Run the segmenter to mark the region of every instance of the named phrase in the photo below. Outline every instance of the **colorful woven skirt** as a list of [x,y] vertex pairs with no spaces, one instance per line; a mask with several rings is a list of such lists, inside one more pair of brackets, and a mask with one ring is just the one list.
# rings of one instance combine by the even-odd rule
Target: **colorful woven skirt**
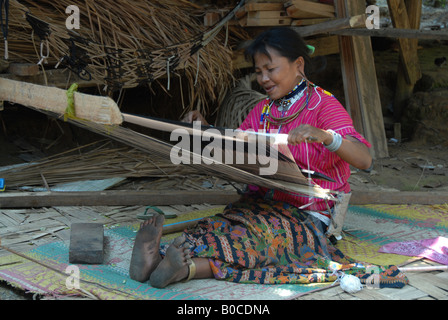
[[223,213],[200,220],[197,226],[185,231],[193,257],[205,258],[209,259],[211,268],[216,279],[241,283],[284,284],[334,282],[343,274],[351,274],[360,278],[362,283],[370,282],[374,273],[377,287],[402,287],[409,282],[396,266],[374,266],[357,263],[329,243],[324,233],[323,226],[319,220],[286,203],[259,198],[243,197],[240,201],[227,206]]

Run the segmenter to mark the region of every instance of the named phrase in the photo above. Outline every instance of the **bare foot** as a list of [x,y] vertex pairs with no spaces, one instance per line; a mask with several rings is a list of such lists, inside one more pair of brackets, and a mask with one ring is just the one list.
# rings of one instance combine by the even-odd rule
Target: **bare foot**
[[162,259],[159,252],[160,242],[162,235],[164,216],[156,213],[152,218],[145,221],[141,224],[140,229],[137,234],[133,249],[130,265],[129,274],[132,279],[141,282],[146,282],[149,278],[151,274],[156,268]]
[[165,257],[150,276],[150,283],[152,287],[159,288],[163,288],[172,283],[178,282],[188,277],[189,269],[187,260],[190,259],[189,250],[184,247],[185,240],[185,236],[183,235],[176,238],[173,242],[168,248]]

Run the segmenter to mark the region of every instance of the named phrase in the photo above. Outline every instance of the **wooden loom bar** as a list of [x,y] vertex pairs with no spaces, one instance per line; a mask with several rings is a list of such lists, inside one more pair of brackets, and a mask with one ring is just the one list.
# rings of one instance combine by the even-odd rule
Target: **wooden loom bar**
[[[42,111],[50,111],[61,116],[65,114],[68,103],[67,94],[67,90],[57,88],[38,85],[24,82],[0,78],[0,101],[6,101],[19,104],[28,107],[36,108]],[[74,107],[76,111],[76,117],[107,125],[114,125],[123,123],[121,113],[115,101],[108,97],[98,96],[75,92],[74,95]]]
[[[221,162],[212,163],[208,164],[201,161],[208,158],[187,149],[182,149],[183,155],[190,159],[193,157],[193,164],[188,159],[186,165],[190,165],[199,166],[201,171],[216,176],[222,177],[222,178],[247,184],[253,184],[273,189],[277,189],[290,192],[296,192],[334,201],[335,197],[331,194],[330,190],[324,189],[317,185],[309,185],[301,172],[297,169],[297,165],[293,162],[296,166],[294,171],[291,171],[289,178],[294,176],[300,178],[291,183],[287,181],[280,181],[272,178],[276,173],[267,176],[272,177],[268,179],[263,175],[253,174],[249,172]],[[173,145],[146,135],[141,134],[120,126],[115,127],[113,130],[109,130],[106,126],[86,121],[81,121],[74,119],[69,119],[70,122],[81,127],[86,129],[116,140],[138,149],[164,158],[171,157],[173,149]],[[278,161],[273,158],[271,160],[278,164]],[[304,179],[303,184],[299,184],[299,181]],[[281,153],[278,153],[280,159]]]

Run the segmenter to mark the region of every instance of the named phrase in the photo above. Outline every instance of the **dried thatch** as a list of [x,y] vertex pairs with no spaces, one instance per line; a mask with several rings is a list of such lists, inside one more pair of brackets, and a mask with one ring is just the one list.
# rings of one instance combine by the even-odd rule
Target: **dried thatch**
[[93,142],[93,143],[58,154],[36,162],[20,166],[13,166],[10,168],[2,168],[1,175],[7,181],[8,189],[11,190],[22,187],[52,185],[77,181],[113,178],[119,177],[126,178],[168,178],[173,179],[177,177],[184,177],[193,174],[197,174],[197,171],[192,168],[183,166],[175,166],[170,162],[161,158],[143,153],[135,149],[123,147],[119,148],[110,147],[110,143]]
[[[60,67],[67,67],[80,77],[103,83],[109,92],[124,88],[131,88],[141,85],[157,83],[163,90],[168,91],[173,80],[183,82],[189,92],[182,92],[182,99],[189,102],[189,106],[184,106],[185,110],[197,109],[207,114],[208,103],[223,99],[228,89],[233,83],[231,51],[226,44],[225,33],[219,33],[224,23],[209,31],[198,18],[201,12],[200,7],[186,0],[127,0],[119,1],[97,0],[64,0],[54,1],[12,0],[10,4],[9,25],[9,56],[11,60],[27,61],[35,63],[46,57],[46,62]],[[69,16],[65,11],[69,5],[78,6],[80,15],[80,29],[66,29],[66,21]],[[4,54],[4,48],[0,47],[0,54]]]
[[239,79],[235,88],[231,91],[228,94],[223,101],[218,113],[216,125],[220,127],[234,128],[238,128],[251,110],[256,104],[267,97],[267,95],[261,93],[252,88],[252,84],[253,80],[251,75],[247,75],[244,77]]

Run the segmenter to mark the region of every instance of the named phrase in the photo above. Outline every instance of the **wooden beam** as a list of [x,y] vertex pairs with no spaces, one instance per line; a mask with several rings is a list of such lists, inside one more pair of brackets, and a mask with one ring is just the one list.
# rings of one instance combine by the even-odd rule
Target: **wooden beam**
[[343,36],[359,36],[374,37],[397,38],[419,39],[430,40],[448,40],[448,31],[420,30],[406,29],[388,28],[384,28],[382,29],[344,29],[332,31],[328,33]]
[[318,37],[310,39],[307,39],[307,44],[308,44],[315,47],[315,52],[313,56],[322,56],[334,54],[338,54],[340,51],[339,45],[339,41],[337,36],[325,36],[321,37]]
[[[403,53],[403,55],[411,57],[412,68],[409,70],[409,66],[403,58],[400,58],[397,73],[397,82],[394,100],[394,118],[398,123],[402,117],[402,111],[412,94],[416,83],[422,76],[419,64],[418,53],[417,55],[418,43],[418,39],[400,39],[398,43],[403,43],[407,44],[408,53]],[[422,9],[422,0],[414,0],[412,1],[406,1],[406,9],[409,21],[409,27],[413,29],[419,29]],[[400,51],[404,49],[400,44]]]
[[419,191],[415,192],[411,191],[399,191],[395,192],[385,191],[352,191],[352,195],[350,199],[350,204],[353,205],[380,204],[390,204],[394,205],[407,204],[431,205],[444,204],[448,204],[448,192],[423,192]]
[[170,205],[181,204],[186,205],[206,203],[213,204],[224,205],[239,199],[239,195],[235,192],[225,191],[169,191],[165,190],[149,191],[130,191],[126,190],[120,191],[110,191],[88,192],[8,192],[0,194],[0,208],[31,208],[61,206],[122,206],[145,205]]
[[[415,84],[421,77],[421,73],[419,61],[417,53],[417,48],[414,42],[412,42],[408,39],[404,38],[399,39],[400,58],[403,68],[402,70],[406,78],[407,84]],[[388,0],[389,11],[392,19],[392,22],[395,28],[412,29],[404,0]],[[410,8],[416,9],[418,8],[410,4]],[[421,7],[421,0],[417,1],[413,3],[419,3]]]
[[[357,131],[364,135],[372,145],[371,153],[374,158],[379,158],[388,157],[388,150],[378,86],[376,75],[373,53],[370,38],[364,37],[351,37],[341,36],[340,41],[341,61],[343,78],[347,109],[350,113]],[[361,0],[337,0],[335,3],[338,18],[344,18],[359,15],[365,13],[365,2]]]
[[286,10],[289,16],[293,18],[315,18],[326,17],[331,18],[335,16],[334,6],[332,5],[300,0],[293,0],[285,3]]
[[[182,190],[176,191],[157,190],[145,191],[113,190],[108,191],[86,192],[8,192],[0,194],[0,208],[4,209],[11,208],[33,208],[59,206],[99,206],[172,205],[180,204],[187,205],[206,203],[214,205],[225,205],[236,201],[241,197],[236,192],[230,191],[217,191],[213,190],[209,191],[186,191]],[[352,191],[352,195],[350,201],[350,205],[383,204],[419,204],[423,205],[448,204],[448,192],[413,192],[401,191],[393,192],[371,191]]]
[[255,2],[253,3],[246,3],[244,8],[246,12],[257,11],[273,11],[284,10],[284,6],[282,2],[274,3],[259,3]]
[[334,31],[350,28],[357,28],[365,25],[366,15],[361,13],[360,15],[356,15],[351,17],[336,19],[320,23],[302,27],[290,27],[293,29],[303,37],[307,37],[324,33],[328,33]]

